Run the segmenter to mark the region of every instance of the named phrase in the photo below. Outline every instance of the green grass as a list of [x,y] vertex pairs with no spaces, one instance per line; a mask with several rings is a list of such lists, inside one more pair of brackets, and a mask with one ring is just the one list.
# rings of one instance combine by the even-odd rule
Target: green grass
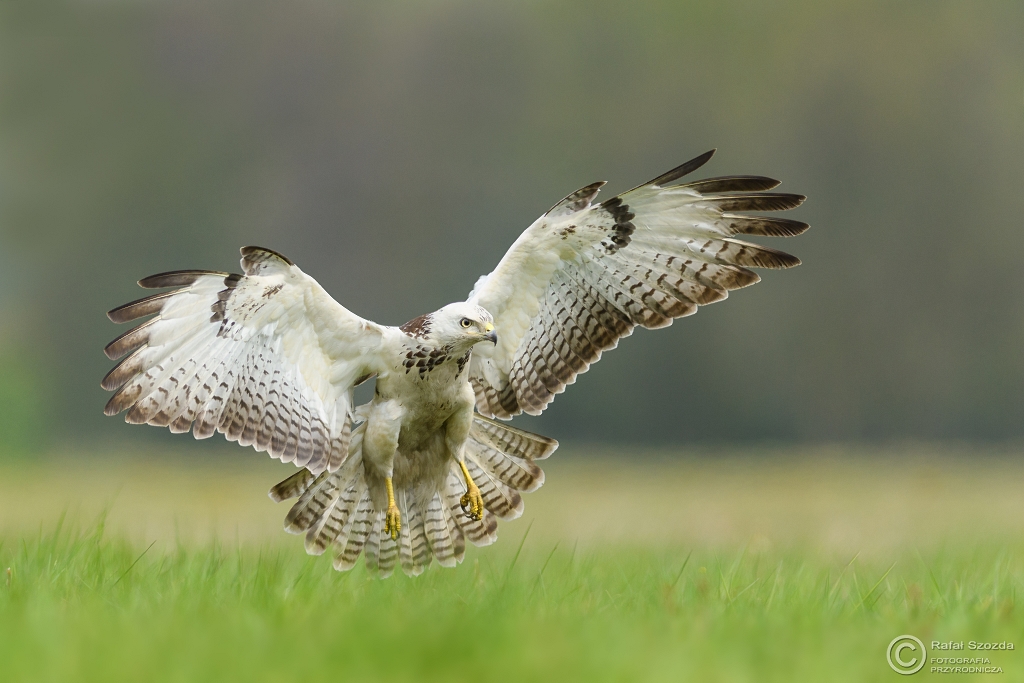
[[[885,648],[895,636],[911,632],[923,640],[1010,641],[1024,648],[1024,548],[1014,519],[1001,528],[922,534],[927,525],[900,521],[915,539],[838,549],[810,531],[801,537],[754,534],[741,543],[724,531],[717,542],[680,539],[667,532],[663,544],[646,535],[605,537],[580,526],[556,538],[546,509],[572,497],[566,488],[555,501],[538,502],[543,515],[504,526],[497,546],[469,550],[465,563],[454,571],[433,567],[419,578],[374,579],[361,566],[349,573],[334,572],[328,558],[305,557],[296,539],[279,534],[279,520],[264,539],[199,540],[176,534],[134,538],[130,526],[115,522],[118,503],[110,503],[110,515],[42,521],[34,533],[23,526],[0,534],[0,681],[679,681],[849,681],[902,680],[886,665]],[[679,468],[709,488],[717,477],[731,480],[738,492],[730,507],[739,517],[740,501],[762,500],[754,508],[766,530],[793,510],[812,517],[843,502],[815,494],[796,499],[784,491],[774,507],[769,494],[786,476],[771,484],[763,464],[664,465],[660,481]],[[618,469],[559,470],[599,491],[601,481],[624,485]],[[1010,681],[1024,677],[1024,655],[1018,650],[988,655]],[[985,511],[965,506],[966,489],[941,501],[966,523],[985,518]],[[992,486],[1020,484],[1018,466],[989,462]],[[825,471],[803,468],[802,488],[819,493]],[[861,533],[843,538],[862,539],[875,533],[866,510]],[[870,463],[850,462],[847,483]],[[848,493],[858,501],[870,475]],[[7,471],[3,482],[21,482],[18,472]],[[636,494],[627,481],[622,496]],[[989,678],[959,674],[954,680]],[[924,671],[917,679],[942,678]]]
[[[63,531],[3,546],[0,563],[12,571],[0,594],[0,679],[8,681],[193,681],[388,680],[397,681],[692,680],[713,681],[872,680],[890,677],[883,651],[890,638],[908,631],[924,638],[1013,640],[1021,635],[1021,549],[901,558],[891,567],[854,560],[844,567],[803,554],[711,554],[683,549],[576,552],[560,547],[525,549],[519,554],[475,552],[458,571],[432,571],[417,579],[375,580],[360,568],[349,574],[334,573],[327,558],[307,558],[288,548],[179,547],[163,552],[105,538],[100,525],[82,534]],[[1024,670],[1012,652],[993,659],[1011,670]]]

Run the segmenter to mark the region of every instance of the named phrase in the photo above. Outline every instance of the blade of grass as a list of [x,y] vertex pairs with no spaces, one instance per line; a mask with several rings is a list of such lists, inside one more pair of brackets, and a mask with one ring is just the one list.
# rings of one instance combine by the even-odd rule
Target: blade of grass
[[871,595],[886,578],[898,562],[894,561],[886,571],[863,597],[857,607],[858,608],[862,607]]
[[505,578],[503,583],[503,587],[507,584],[513,570],[518,560],[527,539],[532,528],[533,521],[532,519],[524,534],[513,558],[506,572]]
[[682,565],[673,582],[669,585],[668,593],[671,593],[681,578],[688,564],[692,555],[692,548],[688,553]]
[[915,553],[918,559],[926,570],[939,598],[942,602],[943,606],[948,608],[948,603],[945,595],[941,589],[931,566],[926,563],[921,555],[919,550],[915,548]]
[[131,564],[119,577],[111,586],[116,586],[131,570],[142,558],[155,544],[157,540],[154,540]]
[[[560,542],[556,542],[549,553],[538,574],[530,593],[531,598],[536,589],[539,584],[543,588],[543,575],[555,552],[559,546]],[[546,596],[546,589],[545,591],[544,590]]]
[[833,603],[835,594],[837,591],[842,579],[846,572],[853,564],[857,559],[861,553],[857,551],[841,572],[827,597],[826,606],[830,608]]

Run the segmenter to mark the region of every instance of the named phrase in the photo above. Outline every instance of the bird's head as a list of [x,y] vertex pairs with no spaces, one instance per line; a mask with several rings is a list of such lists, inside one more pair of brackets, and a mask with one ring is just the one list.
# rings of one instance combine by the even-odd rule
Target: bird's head
[[491,314],[482,307],[466,302],[460,302],[448,305],[430,314],[406,323],[401,329],[412,336],[432,342],[439,346],[449,346],[460,349],[468,349],[478,343],[486,341],[496,344],[497,338]]

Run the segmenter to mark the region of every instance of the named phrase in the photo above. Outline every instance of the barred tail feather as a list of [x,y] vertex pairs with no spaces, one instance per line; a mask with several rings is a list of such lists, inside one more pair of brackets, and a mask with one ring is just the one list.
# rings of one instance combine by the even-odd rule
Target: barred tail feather
[[546,459],[556,450],[559,444],[556,440],[520,429],[503,422],[489,418],[479,414],[475,414],[473,424],[471,428],[471,439],[476,442],[490,445],[497,450],[509,455],[532,461]]
[[399,542],[393,539],[389,533],[384,530],[385,524],[385,517],[383,512],[378,512],[369,538],[364,551],[368,569],[377,574],[382,578],[387,578],[392,574],[400,552]]
[[349,483],[345,490],[339,493],[332,508],[325,514],[322,522],[316,526],[315,534],[312,529],[307,533],[306,548],[310,554],[319,555],[326,551],[346,530],[356,504],[363,492],[362,481],[358,480]]
[[454,567],[461,562],[464,556],[465,546],[461,535],[450,526],[448,520],[440,494],[436,491],[428,502],[424,525],[431,551],[441,566],[448,567]]
[[417,576],[423,572],[432,560],[425,532],[421,506],[410,503],[410,497],[405,490],[401,490],[396,493],[398,506],[402,515],[402,530],[400,538],[400,560],[403,571],[409,576]]
[[[297,501],[290,510],[285,519],[284,526],[287,532],[295,534],[304,533],[317,523],[326,509],[332,493],[337,486],[333,478],[322,473],[298,496]],[[282,487],[286,482],[282,482],[277,486]]]
[[340,551],[333,563],[335,569],[341,571],[349,570],[353,568],[368,539],[375,520],[380,514],[374,510],[368,488],[363,494],[354,513],[346,528],[337,540]]
[[281,502],[288,499],[297,497],[304,493],[312,483],[316,477],[307,469],[303,469],[271,488],[268,494],[271,499],[275,502]]
[[305,468],[271,488],[270,497],[275,501],[298,498],[285,518],[285,529],[291,533],[304,534],[307,553],[318,556],[333,547],[336,552],[335,569],[350,570],[363,554],[369,570],[386,578],[399,563],[407,576],[421,575],[435,558],[441,566],[454,567],[464,559],[467,540],[480,547],[496,541],[498,520],[513,520],[522,514],[524,505],[521,493],[537,490],[544,482],[544,471],[533,461],[547,458],[558,446],[556,441],[477,415],[474,421],[464,451],[467,468],[484,499],[485,510],[482,520],[472,520],[462,508],[460,500],[466,489],[461,470],[453,459],[438,489],[425,491],[421,482],[396,490],[396,502],[403,518],[398,540],[384,532],[384,511],[375,509],[364,472],[361,452],[363,424],[353,430],[350,454],[340,470],[315,476]]

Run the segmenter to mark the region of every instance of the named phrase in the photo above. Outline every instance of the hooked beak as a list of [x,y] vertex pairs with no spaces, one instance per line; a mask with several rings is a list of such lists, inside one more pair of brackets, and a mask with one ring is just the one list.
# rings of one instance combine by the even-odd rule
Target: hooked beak
[[489,341],[496,346],[497,342],[497,335],[494,329],[494,325],[488,322],[485,326],[485,332],[484,339]]

